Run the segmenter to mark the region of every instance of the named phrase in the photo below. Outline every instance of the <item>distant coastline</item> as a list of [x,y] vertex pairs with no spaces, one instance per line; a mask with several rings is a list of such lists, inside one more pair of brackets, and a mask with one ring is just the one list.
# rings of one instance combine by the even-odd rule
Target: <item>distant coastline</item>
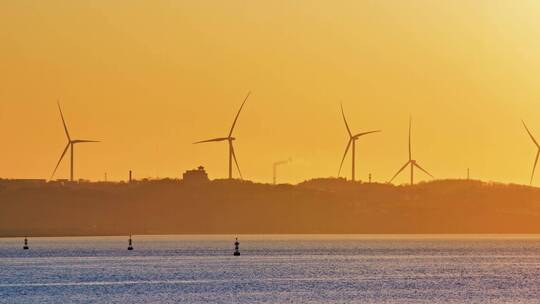
[[217,180],[193,183],[172,179],[136,181],[129,183],[95,182],[59,182],[0,180],[0,237],[41,236],[81,236],[181,234],[536,234],[540,233],[540,188],[519,185],[491,183],[471,180],[440,180],[409,186],[396,186],[389,184],[353,182],[332,178],[321,178],[303,182],[297,185],[271,185],[239,180]]

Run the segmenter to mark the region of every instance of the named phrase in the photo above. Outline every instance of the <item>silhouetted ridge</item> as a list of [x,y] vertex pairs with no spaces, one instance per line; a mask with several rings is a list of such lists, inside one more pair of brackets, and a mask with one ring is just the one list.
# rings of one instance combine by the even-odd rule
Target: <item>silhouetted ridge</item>
[[396,186],[389,184],[353,182],[340,178],[317,178],[294,185],[261,184],[243,180],[227,179],[195,183],[172,179],[141,181],[126,183],[95,183],[21,182],[0,180],[0,236],[116,235],[167,234],[203,234],[224,233],[228,234],[261,233],[540,233],[540,188],[518,185],[480,182],[472,180],[442,180],[403,186]]

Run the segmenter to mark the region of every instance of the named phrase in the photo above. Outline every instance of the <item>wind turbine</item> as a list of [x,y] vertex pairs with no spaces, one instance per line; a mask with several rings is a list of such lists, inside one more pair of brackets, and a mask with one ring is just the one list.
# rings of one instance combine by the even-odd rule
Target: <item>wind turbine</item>
[[431,177],[434,178],[431,174],[421,167],[417,162],[417,161],[412,158],[411,139],[411,134],[412,118],[410,118],[409,123],[409,159],[402,168],[401,167],[395,175],[394,175],[390,181],[390,183],[408,166],[410,166],[410,184],[413,185],[414,183],[414,167],[415,167],[422,171]]
[[528,128],[523,120],[522,121],[522,122],[526,130],[533,142],[536,146],[537,148],[537,152],[535,160],[532,171],[532,174],[530,180],[530,185],[532,185],[533,180],[535,172],[536,167],[540,156],[540,145],[534,137]]
[[232,136],[237,121],[241,111],[251,92],[248,93],[243,102],[240,108],[237,113],[227,137],[215,138],[196,142],[193,144],[198,144],[202,143],[213,142],[227,141],[229,146],[229,173],[228,178],[232,180],[232,160],[234,159],[235,164],[241,179],[242,179],[242,175],[240,170],[233,145],[233,141],[237,139]]
[[355,158],[356,150],[355,145],[357,140],[361,137],[372,133],[381,132],[381,130],[379,130],[364,132],[353,135],[349,127],[346,119],[345,116],[342,104],[341,105],[341,110],[343,119],[349,136],[349,138],[338,172],[338,176],[340,175],[343,164],[348,151],[352,144],[352,175],[351,180],[355,182]]
[[52,179],[58,168],[66,153],[69,148],[70,150],[70,159],[71,157],[70,164],[70,181],[74,181],[74,145],[82,143],[95,143],[100,141],[89,140],[85,140],[71,139],[61,108],[58,101],[58,107],[61,117],[63,125],[68,141],[66,146],[51,176],[51,180]]

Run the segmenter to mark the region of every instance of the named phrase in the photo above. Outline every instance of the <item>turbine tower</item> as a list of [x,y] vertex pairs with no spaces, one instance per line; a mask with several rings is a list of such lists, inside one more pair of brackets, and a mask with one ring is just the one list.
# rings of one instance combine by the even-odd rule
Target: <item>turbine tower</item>
[[69,133],[59,102],[58,103],[58,107],[61,117],[63,125],[68,141],[66,146],[52,174],[50,179],[52,179],[58,168],[66,153],[69,148],[70,150],[70,181],[74,181],[74,148],[76,144],[85,143],[95,143],[100,141],[88,140],[84,140],[72,139]]
[[242,175],[240,170],[233,145],[233,141],[237,139],[232,136],[237,121],[241,111],[245,103],[249,97],[251,92],[248,93],[243,102],[240,108],[237,113],[227,137],[215,138],[196,142],[193,144],[198,144],[202,143],[213,142],[227,141],[229,146],[228,173],[228,178],[232,180],[232,164],[233,158],[240,177],[242,180]]
[[532,185],[533,180],[535,172],[536,167],[540,156],[540,145],[534,137],[528,128],[523,120],[522,121],[522,122],[526,130],[533,142],[536,146],[537,148],[537,152],[534,163],[530,180],[530,185]]
[[431,174],[421,167],[417,162],[417,161],[412,158],[411,139],[411,134],[412,118],[410,118],[409,123],[409,159],[402,168],[399,169],[398,172],[394,175],[390,181],[390,183],[408,166],[410,166],[410,184],[413,185],[414,183],[414,169],[415,167],[422,171],[428,175],[432,178],[435,178]]
[[346,120],[342,104],[341,105],[341,111],[342,115],[349,137],[349,138],[338,172],[338,176],[340,175],[341,171],[344,161],[349,149],[352,144],[352,152],[351,150],[352,158],[352,171],[351,180],[355,182],[355,158],[356,150],[355,145],[357,140],[361,137],[372,133],[381,132],[381,130],[379,130],[364,132],[353,135]]

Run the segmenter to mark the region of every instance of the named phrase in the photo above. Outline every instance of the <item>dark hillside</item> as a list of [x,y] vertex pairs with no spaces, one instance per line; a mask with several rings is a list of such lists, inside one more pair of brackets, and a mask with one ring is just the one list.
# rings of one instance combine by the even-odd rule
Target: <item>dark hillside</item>
[[6,180],[0,181],[0,236],[39,236],[147,234],[288,233],[514,233],[540,233],[540,189],[526,186],[484,183],[479,181],[445,180],[409,186],[396,186],[385,184],[352,183],[341,179],[315,179],[296,185],[272,185],[233,180],[219,180],[198,184],[189,184],[176,180],[167,180],[127,183],[76,183],[72,184],[48,183],[40,185],[18,185]]

